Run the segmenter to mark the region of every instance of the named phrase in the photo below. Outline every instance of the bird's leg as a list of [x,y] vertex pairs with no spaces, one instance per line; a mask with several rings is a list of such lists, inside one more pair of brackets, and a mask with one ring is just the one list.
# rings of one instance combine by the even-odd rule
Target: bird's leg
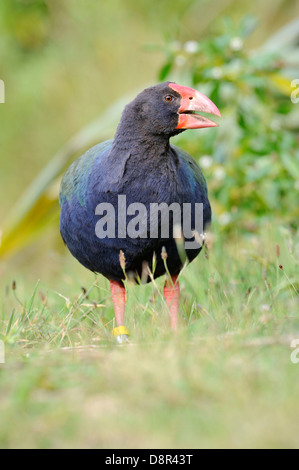
[[113,281],[110,281],[110,286],[115,314],[117,326],[124,326],[125,312],[125,305],[126,301],[125,296],[125,290],[124,286],[122,282],[115,281],[111,280]]
[[111,280],[110,282],[110,286],[114,308],[117,327],[113,329],[113,333],[118,343],[123,343],[128,341],[129,332],[125,325],[125,313],[126,297],[125,288],[122,282],[115,281]]
[[167,279],[165,283],[164,290],[164,296],[169,310],[170,316],[170,321],[172,330],[176,331],[178,327],[179,302],[180,294],[178,276],[176,275],[171,277],[171,279]]

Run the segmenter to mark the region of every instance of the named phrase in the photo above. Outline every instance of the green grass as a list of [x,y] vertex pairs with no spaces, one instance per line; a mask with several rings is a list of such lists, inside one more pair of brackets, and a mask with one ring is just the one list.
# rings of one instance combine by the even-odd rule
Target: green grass
[[111,337],[113,311],[107,281],[99,277],[90,282],[87,292],[80,291],[77,279],[68,289],[62,285],[65,273],[61,273],[61,289],[58,293],[48,285],[48,293],[42,281],[31,287],[31,295],[19,279],[15,290],[6,290],[0,315],[0,333],[6,347],[6,363],[0,366],[0,448],[47,448],[71,447],[134,448],[298,447],[299,423],[298,419],[299,365],[291,362],[291,339],[299,338],[298,265],[299,240],[297,235],[284,228],[267,226],[256,235],[229,238],[223,235],[214,236],[207,257],[202,254],[181,274],[181,329],[175,337],[169,331],[168,316],[161,293],[163,278],[155,284],[139,287],[128,286],[127,324],[131,332],[131,344],[117,347]]

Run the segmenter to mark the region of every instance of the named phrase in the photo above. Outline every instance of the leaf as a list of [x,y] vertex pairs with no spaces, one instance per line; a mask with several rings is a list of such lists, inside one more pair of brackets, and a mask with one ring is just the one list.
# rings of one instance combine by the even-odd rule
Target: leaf
[[159,79],[160,81],[164,81],[167,77],[172,69],[173,65],[173,62],[169,62],[165,64],[160,71],[159,75]]
[[31,313],[31,312],[33,304],[35,299],[38,286],[40,282],[39,279],[36,284],[32,295],[29,301],[27,308],[27,312],[30,317]]
[[299,18],[295,18],[295,19],[282,28],[267,40],[262,47],[263,50],[268,52],[272,51],[275,52],[281,50],[286,47],[295,44],[299,37]]
[[295,159],[297,158],[287,153],[282,153],[281,156],[282,161],[285,168],[288,172],[295,180],[299,181],[299,161]]
[[254,15],[250,14],[247,14],[243,19],[241,23],[241,34],[243,38],[250,36],[250,35],[256,28],[258,24],[258,20]]
[[279,74],[275,73],[274,73],[269,76],[269,78],[270,82],[284,95],[290,97],[293,90],[290,79],[287,78]]
[[14,318],[15,313],[15,309],[13,309],[9,318],[9,319],[6,329],[5,335],[6,337],[8,336],[11,329]]

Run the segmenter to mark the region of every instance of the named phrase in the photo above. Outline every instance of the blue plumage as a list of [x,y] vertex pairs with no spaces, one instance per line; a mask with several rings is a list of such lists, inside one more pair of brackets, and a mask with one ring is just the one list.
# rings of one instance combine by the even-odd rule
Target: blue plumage
[[[171,216],[169,238],[152,238],[150,231],[150,204],[177,203],[183,208],[183,204],[191,203],[192,207],[197,203],[203,203],[203,218],[204,226],[211,221],[211,210],[208,198],[206,184],[200,168],[192,157],[177,147],[170,145],[169,138],[183,130],[182,126],[188,121],[190,127],[211,127],[214,123],[187,110],[185,115],[180,114],[183,101],[188,99],[183,94],[194,90],[167,83],[146,90],[139,95],[125,109],[114,139],[97,145],[89,150],[71,165],[63,179],[60,192],[61,215],[60,224],[62,238],[73,255],[88,269],[102,274],[111,280],[119,281],[125,277],[119,261],[120,250],[125,254],[127,272],[132,272],[135,278],[141,277],[145,261],[151,270],[154,253],[156,257],[155,278],[165,273],[165,265],[161,256],[162,246],[166,248],[168,268],[172,276],[178,274],[182,266],[182,261],[173,237]],[[147,218],[139,223],[145,226],[144,238],[118,237],[119,222],[118,205],[119,195],[126,196],[126,209],[133,203],[142,203],[147,211]],[[110,203],[115,211],[115,238],[99,238],[96,233],[96,228],[100,218],[96,209],[102,203]],[[189,261],[195,258],[200,250],[199,248],[186,250]],[[192,209],[191,220],[193,230],[195,223],[195,213]],[[200,109],[190,106],[192,97],[189,96],[188,109]],[[127,223],[137,215],[132,214],[127,217]]]
[[[160,255],[164,245],[168,255],[167,263],[171,273],[178,273],[182,265],[174,240],[144,238],[130,239],[106,238],[101,240],[96,236],[95,229],[99,217],[94,213],[98,203],[109,202],[115,207],[116,215],[116,235],[118,226],[118,195],[125,195],[127,207],[132,203],[139,202],[143,203],[150,213],[149,203],[188,203],[202,202],[204,206],[204,223],[210,222],[211,212],[207,196],[206,185],[201,171],[194,160],[187,154],[178,148],[171,145],[168,159],[160,161],[160,165],[152,167],[149,172],[147,168],[143,168],[143,172],[135,172],[134,178],[127,178],[126,173],[123,168],[125,164],[120,156],[118,163],[111,164],[110,153],[114,142],[108,141],[92,148],[72,164],[63,179],[60,194],[61,216],[61,234],[70,251],[86,268],[102,274],[108,278],[117,280],[124,277],[119,261],[120,249],[125,253],[127,271],[137,272],[141,277],[142,265],[145,260],[152,269],[153,252],[157,255],[156,277],[165,273],[164,263]],[[190,261],[199,253],[200,249],[186,251]],[[128,216],[128,223],[134,216]]]

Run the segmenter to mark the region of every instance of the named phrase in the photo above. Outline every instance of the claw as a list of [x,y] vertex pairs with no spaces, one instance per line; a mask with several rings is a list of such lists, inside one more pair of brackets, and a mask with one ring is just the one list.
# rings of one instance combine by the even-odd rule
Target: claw
[[119,335],[115,337],[116,341],[118,344],[122,344],[129,343],[128,335],[124,334],[120,334],[122,335]]

